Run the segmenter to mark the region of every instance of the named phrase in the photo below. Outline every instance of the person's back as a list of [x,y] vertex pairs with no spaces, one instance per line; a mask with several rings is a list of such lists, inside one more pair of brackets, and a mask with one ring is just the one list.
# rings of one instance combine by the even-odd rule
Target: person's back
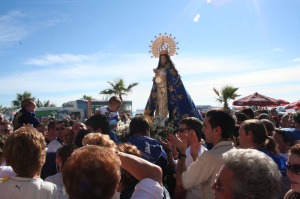
[[142,116],[137,116],[132,119],[130,123],[130,135],[131,135],[127,141],[129,143],[136,146],[141,152],[142,154],[142,158],[147,160],[161,167],[164,173],[165,173],[167,168],[168,162],[168,158],[166,153],[159,142],[149,137],[150,133],[150,128],[149,124],[146,119]]
[[0,181],[0,187],[1,199],[8,199],[15,198],[13,199],[34,198],[39,199],[66,198],[63,194],[61,189],[60,189],[54,184],[49,182],[45,182],[40,178],[40,174],[42,166],[45,161],[46,149],[44,138],[42,134],[32,127],[28,126],[25,126],[20,128],[8,137],[5,143],[3,151],[6,162],[11,165],[13,169],[17,175],[16,177],[2,178]]
[[85,123],[87,128],[90,132],[98,132],[100,133],[109,135],[110,139],[114,141],[117,144],[121,143],[113,131],[110,130],[110,126],[108,121],[105,115],[99,114],[98,115],[94,115],[89,118]]
[[52,183],[41,180],[43,179],[37,178],[28,178],[18,177],[14,177],[4,178],[0,179],[0,185],[1,199],[12,199],[10,198],[19,199],[28,198],[35,199],[33,198],[40,199],[50,199],[54,198],[56,199],[63,198],[67,198],[63,195],[62,191],[59,190],[57,186]]

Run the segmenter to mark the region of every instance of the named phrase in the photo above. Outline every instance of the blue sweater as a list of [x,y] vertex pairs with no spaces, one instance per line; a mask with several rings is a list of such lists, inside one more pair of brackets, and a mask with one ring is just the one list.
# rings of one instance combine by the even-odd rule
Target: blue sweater
[[38,127],[40,123],[38,119],[36,118],[35,114],[24,109],[21,109],[14,117],[13,122],[14,130],[15,130],[23,126],[23,124],[31,124],[36,128]]

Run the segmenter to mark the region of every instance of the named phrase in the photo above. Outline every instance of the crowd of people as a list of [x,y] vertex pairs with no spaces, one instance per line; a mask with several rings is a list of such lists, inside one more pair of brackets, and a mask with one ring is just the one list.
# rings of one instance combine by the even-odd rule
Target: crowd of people
[[270,112],[266,110],[254,111],[248,108],[236,113],[223,109],[211,109],[204,116],[204,121],[194,117],[186,117],[181,120],[177,129],[164,140],[157,140],[150,137],[150,129],[149,118],[142,115],[137,115],[131,119],[129,126],[129,136],[125,142],[121,143],[114,131],[119,118],[118,111],[122,102],[116,97],[112,97],[108,107],[103,108],[85,121],[61,120],[51,119],[40,121],[36,118],[34,112],[36,105],[33,99],[23,99],[21,110],[16,114],[12,123],[8,122],[0,113],[0,186],[1,198],[68,198],[72,199],[95,198],[175,198],[228,199],[233,198],[284,199],[300,198],[300,143],[300,112],[279,116],[274,108]]

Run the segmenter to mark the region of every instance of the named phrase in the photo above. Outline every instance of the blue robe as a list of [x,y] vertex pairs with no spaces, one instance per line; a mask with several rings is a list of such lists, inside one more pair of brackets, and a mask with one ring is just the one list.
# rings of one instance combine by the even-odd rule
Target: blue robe
[[[182,82],[180,77],[176,71],[169,67],[165,68],[166,72],[167,86],[168,104],[169,118],[174,119],[174,124],[178,127],[181,120],[186,117],[195,117],[203,121],[202,117],[199,113],[190,96],[186,90]],[[150,95],[145,108],[145,115],[154,116],[154,112],[157,106],[157,86],[155,80],[153,80],[153,84]]]

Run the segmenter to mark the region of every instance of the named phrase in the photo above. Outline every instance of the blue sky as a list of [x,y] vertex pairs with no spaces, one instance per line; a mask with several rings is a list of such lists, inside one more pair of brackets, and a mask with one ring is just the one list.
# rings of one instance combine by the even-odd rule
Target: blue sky
[[299,44],[300,26],[300,1],[296,0],[157,0],[134,0],[53,0],[37,1],[29,0],[25,2],[20,0],[10,1],[2,0],[0,4],[0,105],[10,106],[17,93],[30,92],[42,101],[49,100],[59,106],[65,102],[79,99],[85,94],[97,99],[103,99],[99,92],[109,87],[106,81],[112,81],[118,78],[124,78],[126,83],[140,82],[125,99],[133,101],[133,110],[144,107],[149,96],[152,84],[153,70],[157,65],[158,60],[151,57],[149,45],[151,40],[160,33],[166,33],[174,35],[179,43],[179,54],[172,58],[186,88],[197,105],[209,104],[218,107],[212,87],[219,89],[226,85],[232,85],[239,88],[238,93],[242,97],[257,92],[276,98],[284,99],[292,102],[300,99],[300,48]]

